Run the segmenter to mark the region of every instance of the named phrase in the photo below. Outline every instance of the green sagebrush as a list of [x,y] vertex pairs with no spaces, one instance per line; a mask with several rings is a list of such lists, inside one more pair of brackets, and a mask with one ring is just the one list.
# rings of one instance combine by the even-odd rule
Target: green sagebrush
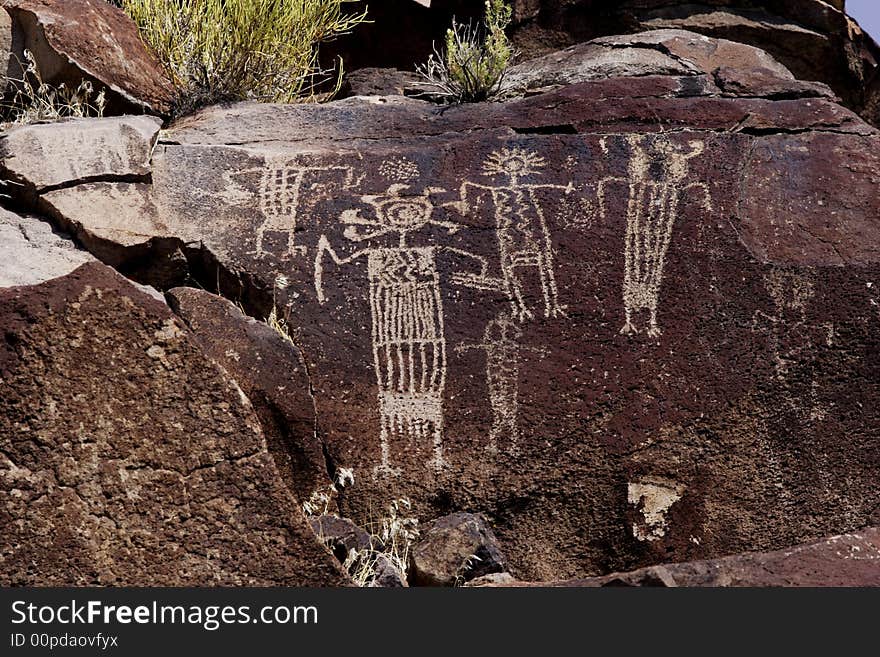
[[482,26],[463,25],[453,21],[453,25],[446,33],[444,52],[433,54],[425,65],[418,68],[434,95],[448,102],[479,102],[491,98],[500,88],[505,72],[513,60],[515,52],[505,32],[512,19],[512,9],[502,0],[487,0],[484,20]]
[[320,43],[346,32],[366,19],[366,13],[346,14],[342,6],[354,0],[122,0],[117,3],[134,19],[144,40],[155,52],[167,70],[176,90],[176,113],[180,114],[204,105],[226,101],[253,100],[285,103],[316,99],[316,84],[327,81],[329,74],[320,68],[317,48]]

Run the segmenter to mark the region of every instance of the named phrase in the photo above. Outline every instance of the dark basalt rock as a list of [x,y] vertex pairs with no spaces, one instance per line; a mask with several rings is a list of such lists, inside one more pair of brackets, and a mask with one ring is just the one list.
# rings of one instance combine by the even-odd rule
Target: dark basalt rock
[[377,558],[377,564],[374,578],[370,583],[370,587],[379,588],[401,588],[409,586],[404,576],[396,566],[385,556],[379,555]]
[[[739,554],[715,560],[659,565],[627,573],[617,573],[590,579],[542,583],[541,586],[587,587],[608,586],[713,587],[851,587],[880,586],[880,529],[870,528],[849,534],[835,536],[813,543],[775,552]],[[484,579],[480,586],[532,586],[507,580],[495,581]]]
[[0,417],[0,583],[4,586],[72,586],[95,585],[140,586],[342,586],[350,582],[328,550],[318,543],[291,493],[282,485],[250,403],[233,380],[203,354],[167,306],[140,291],[106,266],[91,262],[64,276],[41,284],[0,290],[0,378],[3,388]]
[[272,454],[286,484],[301,501],[308,501],[313,493],[327,490],[331,483],[323,448],[316,425],[316,413],[306,364],[300,350],[288,339],[266,324],[246,316],[231,302],[202,290],[190,288],[176,288],[168,291],[168,298],[174,310],[192,332],[193,337],[202,350],[235,378],[255,408]]
[[372,549],[373,543],[371,536],[363,529],[350,520],[332,515],[325,514],[320,516],[310,518],[309,521],[313,530],[321,542],[328,545],[340,562],[344,562],[351,551],[355,550],[359,552]]
[[468,513],[456,513],[436,520],[426,526],[411,553],[411,578],[414,584],[422,586],[453,586],[490,573],[503,572],[505,561],[493,532],[481,516]]
[[[599,37],[671,28],[688,30],[712,37],[750,44],[770,53],[802,80],[823,82],[832,88],[845,105],[875,125],[880,125],[880,46],[845,13],[843,0],[511,0],[515,19],[510,31],[522,62]],[[378,66],[414,70],[415,65],[425,63],[435,44],[441,44],[454,15],[463,23],[480,19],[484,3],[470,0],[432,0],[429,9],[412,0],[391,0],[381,3],[368,3],[376,21],[331,45],[332,53],[345,55],[347,69]]]
[[[467,508],[489,519],[513,574],[521,579],[561,579],[756,550],[773,550],[867,526],[877,514],[880,473],[880,296],[880,139],[876,130],[816,88],[803,89],[770,60],[757,73],[753,54],[697,37],[669,40],[660,39],[677,71],[587,80],[504,102],[443,108],[400,96],[350,99],[321,106],[238,105],[206,109],[161,134],[147,179],[118,181],[72,179],[41,191],[20,187],[82,244],[144,279],[176,249],[202,287],[238,302],[252,317],[267,318],[274,307],[287,318],[310,382],[317,435],[331,464],[353,470],[356,480],[339,498],[341,515],[364,519],[402,496],[412,500],[412,516],[424,520]],[[618,49],[638,61],[652,34]],[[301,372],[291,370],[296,398],[302,400]]]
[[[11,21],[0,20],[0,33],[5,32],[9,35],[9,68],[11,77],[20,79],[22,75],[19,62],[25,62],[24,51],[28,50],[33,54],[44,81],[54,85],[65,84],[75,89],[82,80],[92,81],[95,92],[107,90],[107,114],[139,113],[166,114],[170,109],[173,91],[164,69],[153,53],[145,46],[133,21],[120,9],[103,0],[3,0],[1,12],[8,15]],[[0,38],[0,57],[4,54]]]

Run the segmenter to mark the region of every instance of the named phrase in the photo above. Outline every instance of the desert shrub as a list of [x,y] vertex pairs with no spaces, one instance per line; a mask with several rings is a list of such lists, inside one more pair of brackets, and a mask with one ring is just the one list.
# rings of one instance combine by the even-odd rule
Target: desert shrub
[[420,66],[418,70],[438,97],[449,102],[479,102],[492,97],[498,90],[503,80],[504,74],[514,57],[514,50],[505,32],[511,21],[512,9],[502,0],[487,0],[484,19],[482,25],[460,24],[453,20],[453,25],[447,32],[443,51],[433,53],[425,65]]
[[57,121],[66,118],[98,117],[103,116],[106,103],[104,90],[96,92],[91,82],[87,80],[82,81],[75,87],[62,83],[55,85],[45,82],[34,57],[30,51],[24,50],[25,63],[19,63],[23,73],[20,79],[6,78],[5,83],[8,92],[0,110],[0,121],[4,124],[26,124]]
[[411,550],[420,533],[418,519],[408,516],[412,506],[407,498],[400,498],[391,501],[384,516],[378,520],[368,523],[373,545],[380,546],[362,550],[351,550],[343,565],[358,586],[367,587],[373,583],[384,560],[397,569],[403,578],[407,578]]
[[351,29],[366,19],[366,14],[343,13],[343,5],[354,0],[121,0],[121,6],[137,23],[143,39],[155,52],[166,68],[176,90],[176,113],[183,113],[207,104],[250,99],[267,102],[291,102],[316,99],[316,84],[327,81],[331,74],[321,70],[318,59],[318,45]]

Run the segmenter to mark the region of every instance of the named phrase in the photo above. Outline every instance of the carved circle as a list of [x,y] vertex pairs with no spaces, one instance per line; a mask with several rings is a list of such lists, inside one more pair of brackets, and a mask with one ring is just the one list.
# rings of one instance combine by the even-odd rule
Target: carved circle
[[411,231],[423,227],[430,219],[432,208],[429,202],[425,199],[400,199],[388,203],[382,207],[382,219],[385,224],[403,231]]

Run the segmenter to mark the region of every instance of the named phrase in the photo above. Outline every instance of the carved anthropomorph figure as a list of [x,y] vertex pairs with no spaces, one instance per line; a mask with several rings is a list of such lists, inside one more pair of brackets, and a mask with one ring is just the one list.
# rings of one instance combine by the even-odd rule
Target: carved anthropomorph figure
[[300,162],[297,158],[284,155],[270,155],[265,158],[263,166],[238,172],[237,177],[253,174],[259,174],[257,193],[262,220],[256,230],[256,242],[254,254],[259,257],[266,255],[265,244],[266,233],[274,232],[286,234],[286,250],[283,255],[290,257],[306,255],[306,247],[296,244],[297,221],[304,193],[329,182],[332,177],[338,178],[344,188],[353,185],[353,170],[349,166],[329,165],[319,165]]
[[628,335],[639,332],[634,316],[639,310],[649,313],[647,335],[654,337],[661,335],[657,318],[660,291],[668,252],[682,196],[690,189],[697,188],[705,194],[704,208],[712,210],[708,188],[704,182],[686,183],[690,170],[690,161],[704,153],[704,141],[692,140],[684,144],[673,142],[663,135],[649,136],[630,135],[625,138],[631,150],[627,178],[609,177],[599,182],[598,191],[601,213],[605,215],[605,185],[617,181],[626,181],[630,185],[626,210],[626,224],[623,295],[625,320],[621,333]]
[[564,307],[560,305],[554,267],[554,258],[550,232],[537,192],[543,189],[559,190],[568,193],[573,192],[573,185],[544,184],[524,182],[525,179],[536,177],[546,165],[546,160],[535,152],[519,148],[504,148],[491,154],[485,162],[483,172],[484,177],[498,180],[492,183],[463,182],[460,191],[460,200],[446,205],[466,215],[474,209],[473,198],[483,191],[491,195],[501,264],[502,280],[474,277],[469,282],[463,277],[458,277],[463,284],[490,289],[500,288],[510,299],[514,315],[521,322],[535,318],[534,310],[530,307],[525,293],[529,282],[529,272],[536,279],[543,297],[543,313],[545,317],[558,317],[564,315]]
[[[431,188],[421,195],[403,195],[410,187],[395,183],[384,194],[365,196],[361,199],[374,209],[375,218],[363,217],[356,209],[344,212],[341,219],[346,226],[344,235],[351,243],[358,244],[390,235],[398,235],[398,245],[380,247],[370,246],[345,257],[339,256],[325,235],[320,238],[315,263],[315,285],[319,301],[324,304],[324,260],[327,255],[339,266],[366,257],[372,327],[372,347],[379,394],[381,463],[376,473],[398,474],[391,464],[390,444],[400,438],[414,440],[420,445],[430,439],[432,447],[431,467],[437,471],[445,465],[443,454],[443,402],[447,373],[447,360],[443,305],[437,263],[437,252],[448,247],[409,245],[408,236],[432,224],[454,234],[461,227],[457,224],[433,219],[434,207],[429,197],[431,193],[444,191]],[[475,258],[480,258],[455,249],[448,249]]]
[[508,312],[504,312],[488,323],[482,341],[478,343],[462,345],[455,349],[460,353],[475,350],[484,351],[486,360],[486,381],[493,418],[487,450],[492,453],[497,453],[499,442],[504,441],[510,454],[516,453],[519,432],[518,427],[520,359],[522,329],[518,321]]

